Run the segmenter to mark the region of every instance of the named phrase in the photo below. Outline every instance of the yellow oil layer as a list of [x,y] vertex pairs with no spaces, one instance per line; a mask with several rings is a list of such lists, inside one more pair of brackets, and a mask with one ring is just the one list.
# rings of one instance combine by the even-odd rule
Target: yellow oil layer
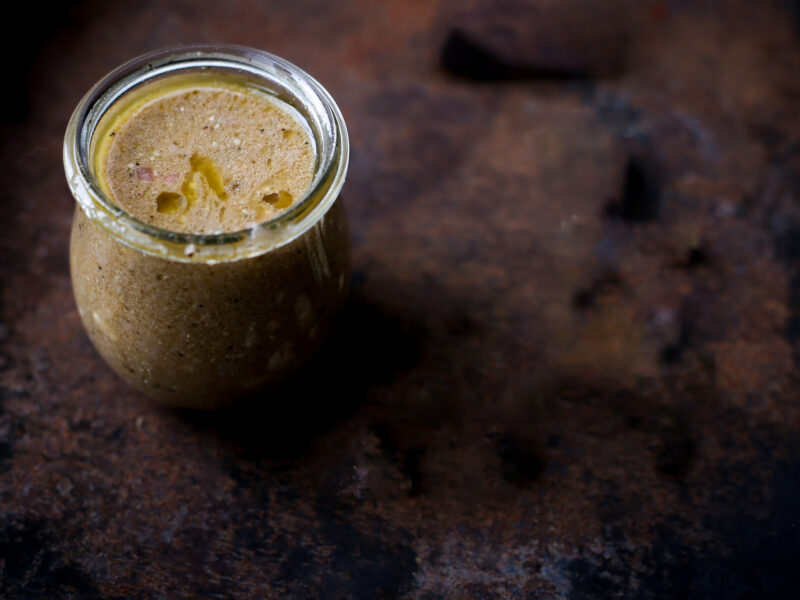
[[237,231],[275,217],[290,208],[306,192],[312,181],[316,158],[312,137],[294,109],[260,91],[216,74],[192,74],[159,81],[117,102],[102,120],[93,138],[92,163],[101,188],[122,208],[141,220],[168,230],[197,233]]
[[179,194],[172,192],[161,192],[157,198],[157,209],[159,213],[166,214],[173,214],[181,211],[186,208],[186,199]]
[[170,94],[198,88],[211,86],[236,92],[260,93],[235,80],[230,80],[217,74],[207,74],[199,73],[195,74],[174,77],[148,85],[137,93],[124,96],[106,113],[96,129],[92,142],[91,154],[93,158],[92,165],[95,173],[102,188],[106,193],[110,192],[104,173],[105,162],[108,157],[109,151],[117,130],[144,106],[157,99]]
[[280,191],[264,195],[262,199],[265,202],[278,209],[283,209],[287,208],[292,204],[293,198],[291,194],[283,190]]
[[185,176],[181,188],[181,192],[186,199],[189,207],[196,203],[198,195],[194,179],[195,174],[201,174],[205,179],[207,183],[219,200],[223,200],[227,199],[227,193],[224,188],[221,176],[211,159],[193,154],[189,160],[190,170]]

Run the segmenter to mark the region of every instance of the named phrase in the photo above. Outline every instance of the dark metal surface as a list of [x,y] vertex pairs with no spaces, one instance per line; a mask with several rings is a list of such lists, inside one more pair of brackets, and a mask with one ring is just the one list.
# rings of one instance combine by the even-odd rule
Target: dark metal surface
[[[504,2],[494,8],[454,2],[83,2],[48,21],[49,41],[20,56],[4,107],[0,257],[0,596],[7,598],[796,598],[800,592],[800,432],[798,405],[800,314],[800,31],[797,2]],[[66,248],[73,207],[60,162],[62,134],[72,108],[92,83],[118,63],[153,48],[189,41],[220,41],[264,48],[303,66],[332,91],[349,124],[354,151],[345,196],[353,230],[355,275],[351,305],[321,359],[296,384],[255,406],[224,414],[198,415],[158,409],[128,389],[103,365],[83,332],[72,300]]]

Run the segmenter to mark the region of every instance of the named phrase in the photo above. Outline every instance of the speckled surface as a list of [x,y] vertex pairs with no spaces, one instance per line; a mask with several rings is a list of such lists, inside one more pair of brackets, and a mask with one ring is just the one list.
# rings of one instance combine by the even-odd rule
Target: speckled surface
[[[78,2],[40,24],[13,67],[24,92],[3,101],[0,220],[0,598],[627,598],[796,598],[800,592],[800,427],[798,408],[800,313],[800,9],[797,2],[515,2],[493,11],[474,3],[440,2]],[[354,150],[344,196],[353,231],[355,272],[351,305],[322,357],[300,380],[256,406],[209,416],[158,409],[124,386],[99,359],[81,328],[69,285],[67,247],[73,206],[60,163],[62,131],[79,96],[102,74],[137,53],[182,41],[230,41],[273,51],[312,72],[338,100],[349,126]],[[20,7],[22,18],[42,17],[35,8]]]

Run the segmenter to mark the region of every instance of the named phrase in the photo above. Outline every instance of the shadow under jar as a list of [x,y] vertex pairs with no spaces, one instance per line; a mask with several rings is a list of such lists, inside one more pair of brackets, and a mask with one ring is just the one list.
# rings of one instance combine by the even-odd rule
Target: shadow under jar
[[[297,67],[268,53],[248,48],[228,46],[193,46],[163,50],[135,59],[112,72],[95,85],[80,102],[69,122],[64,142],[64,163],[68,183],[77,202],[71,235],[70,262],[74,293],[83,324],[101,356],[122,378],[154,400],[175,407],[212,408],[274,388],[306,364],[319,349],[336,313],[344,304],[350,284],[350,246],[348,224],[339,195],[347,170],[349,150],[346,128],[338,107],[320,84]],[[160,228],[123,210],[101,183],[95,155],[109,117],[139,95],[167,87],[179,77],[217,78],[253,88],[283,104],[302,122],[314,149],[314,174],[308,191],[283,213],[239,231],[218,233],[183,233]]]

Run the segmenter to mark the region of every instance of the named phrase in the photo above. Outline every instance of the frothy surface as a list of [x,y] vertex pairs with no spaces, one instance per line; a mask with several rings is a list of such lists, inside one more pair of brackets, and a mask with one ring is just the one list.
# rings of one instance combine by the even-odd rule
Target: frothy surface
[[101,181],[119,206],[141,220],[172,231],[198,233],[238,231],[276,216],[300,199],[310,186],[314,173],[315,153],[309,134],[293,115],[277,101],[245,88],[200,86],[159,95],[127,115],[120,115],[107,134],[110,140],[99,160]]

